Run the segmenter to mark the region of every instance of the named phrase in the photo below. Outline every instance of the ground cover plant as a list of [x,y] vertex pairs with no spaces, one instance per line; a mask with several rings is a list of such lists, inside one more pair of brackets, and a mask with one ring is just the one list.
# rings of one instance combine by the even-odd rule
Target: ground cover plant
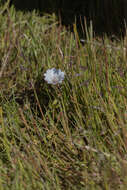
[[[55,15],[46,15],[41,17],[34,11],[30,13],[16,12],[13,6],[3,13],[3,6],[0,10],[0,189],[3,190],[45,190],[56,189],[60,190],[64,189],[71,190],[83,189],[91,190],[126,189],[127,185],[127,95],[127,68],[126,45],[126,39],[116,39],[112,41],[106,36],[102,38],[95,36],[92,27],[92,23],[89,28],[85,28],[84,35],[88,37],[80,40],[75,23],[73,33],[68,30],[59,24]],[[61,69],[65,73],[65,77],[61,84],[49,84],[43,79],[47,70],[53,68]]]

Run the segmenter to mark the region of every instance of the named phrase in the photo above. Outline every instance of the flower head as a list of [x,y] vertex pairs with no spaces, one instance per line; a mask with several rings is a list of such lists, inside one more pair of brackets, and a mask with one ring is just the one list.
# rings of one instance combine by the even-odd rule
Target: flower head
[[65,72],[63,72],[59,69],[51,68],[53,69],[48,69],[44,75],[45,78],[43,79],[49,84],[57,85],[56,84],[62,83],[62,82],[64,79]]

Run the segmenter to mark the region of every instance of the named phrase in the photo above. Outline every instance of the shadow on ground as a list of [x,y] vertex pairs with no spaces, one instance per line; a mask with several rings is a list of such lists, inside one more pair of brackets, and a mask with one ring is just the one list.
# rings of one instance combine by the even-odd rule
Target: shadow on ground
[[123,36],[125,32],[125,26],[124,22],[125,14],[124,0],[118,0],[117,3],[113,0],[99,0],[95,2],[95,1],[91,0],[87,1],[83,0],[77,1],[79,0],[69,0],[71,1],[63,0],[53,0],[55,1],[49,0],[18,0],[11,0],[11,1],[10,5],[14,5],[17,10],[28,11],[36,10],[39,11],[40,15],[41,15],[45,13],[53,13],[53,12],[61,19],[61,23],[72,28],[74,22],[75,23],[76,22],[81,35],[82,28],[80,23],[84,23],[84,18],[85,18],[89,26],[90,20],[92,20],[94,32],[98,35],[103,35],[105,32],[108,36],[109,35]]

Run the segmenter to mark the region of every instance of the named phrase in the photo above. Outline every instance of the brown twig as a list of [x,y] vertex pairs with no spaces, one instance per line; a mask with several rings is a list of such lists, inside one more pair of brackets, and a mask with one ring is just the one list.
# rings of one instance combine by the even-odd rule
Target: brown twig
[[5,54],[3,58],[2,62],[1,66],[2,64],[1,68],[0,73],[0,79],[2,77],[3,73],[8,62],[8,59],[10,55],[12,46],[10,46],[7,54]]

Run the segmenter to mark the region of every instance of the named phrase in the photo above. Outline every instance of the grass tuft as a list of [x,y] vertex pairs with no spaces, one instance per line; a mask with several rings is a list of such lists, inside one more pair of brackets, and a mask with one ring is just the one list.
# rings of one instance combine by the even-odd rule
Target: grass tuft
[[[80,39],[74,24],[74,34],[59,24],[55,15],[45,15],[41,17],[34,11],[31,13],[24,13],[16,10],[12,7],[8,9],[6,14],[0,14],[0,58],[1,62],[0,67],[0,177],[0,188],[6,190],[17,190],[52,189],[57,190],[68,189],[94,189],[98,190],[105,189],[125,189],[127,185],[127,99],[126,91],[127,87],[126,51],[125,42],[121,39],[112,41],[106,36],[102,39],[95,36],[91,24],[90,28],[86,28],[87,38]],[[47,84],[44,80],[44,74],[46,70],[53,67],[59,68],[66,73],[65,79],[61,85],[54,86]]]

